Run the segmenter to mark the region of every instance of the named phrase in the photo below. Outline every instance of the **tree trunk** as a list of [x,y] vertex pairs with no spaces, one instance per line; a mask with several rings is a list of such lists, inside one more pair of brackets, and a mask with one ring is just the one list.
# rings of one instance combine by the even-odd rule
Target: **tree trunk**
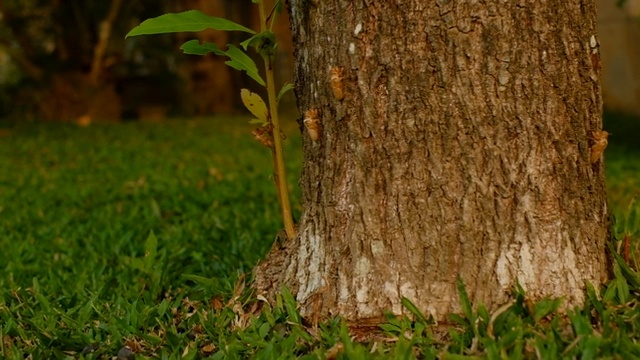
[[[598,285],[608,277],[605,245],[610,233],[601,156],[591,163],[592,132],[600,130],[602,105],[599,82],[599,56],[595,30],[595,8],[593,0],[568,1],[475,2],[407,0],[321,0],[290,0],[296,64],[296,93],[300,110],[319,109],[320,134],[316,142],[304,133],[304,163],[301,181],[304,205],[297,238],[274,247],[266,260],[257,267],[255,286],[260,293],[271,295],[285,285],[296,295],[303,316],[314,320],[336,314],[358,323],[378,322],[385,311],[402,314],[401,297],[406,297],[437,319],[460,310],[455,281],[461,277],[472,300],[493,308],[507,301],[517,282],[534,298],[563,297],[567,304],[581,304],[586,280]],[[343,67],[344,98],[335,97],[331,87],[340,85],[339,76],[330,81],[331,67]]]
[[[190,113],[201,116],[216,113],[230,113],[234,108],[234,99],[239,91],[237,85],[233,83],[231,69],[225,64],[226,58],[218,56],[188,56],[186,65],[181,69],[187,83],[185,100]],[[180,11],[197,9],[211,16],[228,18],[228,5],[226,0],[188,0],[180,2]],[[214,43],[222,49],[226,49],[229,36],[228,32],[206,30],[195,34],[187,33],[178,35],[178,39],[183,42],[194,36],[200,41]]]

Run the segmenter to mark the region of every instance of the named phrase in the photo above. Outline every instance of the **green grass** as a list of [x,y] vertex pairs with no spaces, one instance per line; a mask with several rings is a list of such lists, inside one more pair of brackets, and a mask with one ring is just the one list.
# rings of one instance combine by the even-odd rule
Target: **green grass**
[[[244,119],[219,119],[208,121],[172,121],[162,124],[93,125],[85,129],[71,125],[24,124],[11,129],[10,135],[0,137],[0,359],[41,359],[60,358],[111,359],[127,344],[139,359],[252,358],[260,359],[293,358],[325,359],[335,352],[339,358],[357,359],[380,358],[470,359],[483,358],[640,358],[640,311],[637,296],[640,285],[632,267],[616,265],[617,276],[600,298],[591,290],[589,303],[565,316],[555,315],[556,300],[529,303],[524,292],[514,289],[514,301],[491,315],[479,304],[469,305],[462,285],[460,291],[466,314],[450,318],[455,325],[445,329],[435,325],[406,302],[406,307],[414,312],[416,321],[390,318],[379,337],[360,343],[351,338],[343,321],[334,319],[314,329],[302,325],[291,295],[284,292],[272,308],[251,297],[243,277],[269,249],[281,224],[270,172],[270,156],[264,147],[252,139]],[[617,221],[614,229],[619,239],[628,233],[635,242],[640,236],[640,203],[632,200],[640,193],[640,144],[632,134],[640,134],[640,121],[611,115],[604,127],[612,132],[606,161],[609,196]],[[290,182],[295,204],[299,201],[297,182],[301,160],[299,136],[291,125],[287,142]]]
[[640,210],[640,118],[613,114],[608,114],[605,118],[605,127],[611,134],[609,138],[609,146],[606,151],[606,175],[608,194],[610,206],[617,220],[619,233],[624,231],[630,233],[636,238],[640,237],[640,224],[637,223]]

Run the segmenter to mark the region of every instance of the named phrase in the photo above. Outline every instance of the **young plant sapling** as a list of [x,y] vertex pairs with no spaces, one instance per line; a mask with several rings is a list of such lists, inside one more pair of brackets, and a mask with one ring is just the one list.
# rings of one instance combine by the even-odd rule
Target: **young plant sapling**
[[[252,132],[256,139],[271,150],[274,169],[274,178],[285,230],[288,238],[295,237],[295,229],[292,215],[286,178],[280,122],[278,114],[278,103],[282,96],[294,86],[286,83],[276,96],[274,76],[274,64],[277,42],[272,30],[276,15],[281,9],[281,0],[276,0],[270,11],[266,12],[264,0],[251,0],[259,7],[260,19],[260,28],[258,32],[226,19],[208,16],[197,10],[162,15],[145,21],[130,31],[126,37],[133,36],[182,32],[196,32],[208,29],[223,31],[237,31],[247,33],[253,36],[240,43],[241,48],[228,43],[227,50],[220,49],[215,43],[201,42],[197,40],[189,40],[180,47],[185,54],[204,55],[211,53],[230,58],[225,63],[236,70],[243,71],[251,78],[267,90],[268,104],[257,94],[245,89],[241,89],[241,98],[245,106],[256,117],[249,122],[260,126]],[[257,65],[245,52],[252,47],[263,59],[266,82],[261,76]]]

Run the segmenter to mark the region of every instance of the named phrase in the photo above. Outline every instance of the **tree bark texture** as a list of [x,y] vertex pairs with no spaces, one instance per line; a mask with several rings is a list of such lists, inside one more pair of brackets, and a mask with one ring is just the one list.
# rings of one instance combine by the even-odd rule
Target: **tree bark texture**
[[[314,141],[304,132],[303,209],[297,238],[274,247],[266,260],[256,268],[256,288],[261,293],[271,295],[285,285],[296,295],[303,316],[314,319],[337,315],[362,323],[379,321],[385,310],[402,314],[401,297],[406,297],[437,320],[460,309],[455,283],[460,276],[473,300],[493,308],[508,301],[512,289],[518,282],[532,298],[563,297],[568,305],[582,303],[585,280],[598,285],[608,277],[605,245],[609,235],[602,160],[590,163],[591,132],[601,130],[602,103],[599,82],[599,60],[593,0],[559,1],[543,0],[518,1],[330,0],[289,0],[296,61],[296,94],[300,111],[319,109],[320,136]],[[338,100],[332,93],[330,73],[333,67],[343,67],[344,99]]]

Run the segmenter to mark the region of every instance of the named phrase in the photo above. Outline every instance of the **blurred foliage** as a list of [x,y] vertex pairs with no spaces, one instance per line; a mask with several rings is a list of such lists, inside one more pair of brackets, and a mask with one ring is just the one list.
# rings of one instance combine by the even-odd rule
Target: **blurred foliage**
[[[81,0],[33,0],[29,1],[7,0],[0,3],[0,10],[2,17],[0,24],[0,45],[3,51],[9,54],[25,75],[31,77],[41,76],[35,68],[42,71],[61,70],[72,68],[87,69],[91,64],[94,49],[99,37],[101,23],[107,15],[111,2],[89,2]],[[125,48],[124,36],[132,26],[137,25],[141,19],[162,14],[169,8],[169,0],[135,0],[124,2],[113,25],[107,55],[115,60],[130,60],[137,54],[132,53],[131,47]],[[151,43],[143,51],[157,51],[158,47]],[[34,70],[28,67],[35,66]]]
[[[6,0],[0,2],[0,61],[3,69],[0,73],[0,117],[12,114],[22,117],[35,117],[41,115],[37,102],[48,95],[42,91],[52,87],[56,76],[72,74],[88,75],[91,70],[102,31],[105,26],[110,26],[100,70],[100,85],[108,84],[115,86],[128,79],[153,74],[175,73],[174,40],[168,36],[124,42],[124,35],[142,19],[159,15],[170,10],[175,1],[161,0],[144,0],[122,1],[112,25],[105,21],[112,7],[113,1],[55,0]],[[78,85],[76,96],[81,95],[85,88]],[[69,79],[78,79],[72,75]]]

